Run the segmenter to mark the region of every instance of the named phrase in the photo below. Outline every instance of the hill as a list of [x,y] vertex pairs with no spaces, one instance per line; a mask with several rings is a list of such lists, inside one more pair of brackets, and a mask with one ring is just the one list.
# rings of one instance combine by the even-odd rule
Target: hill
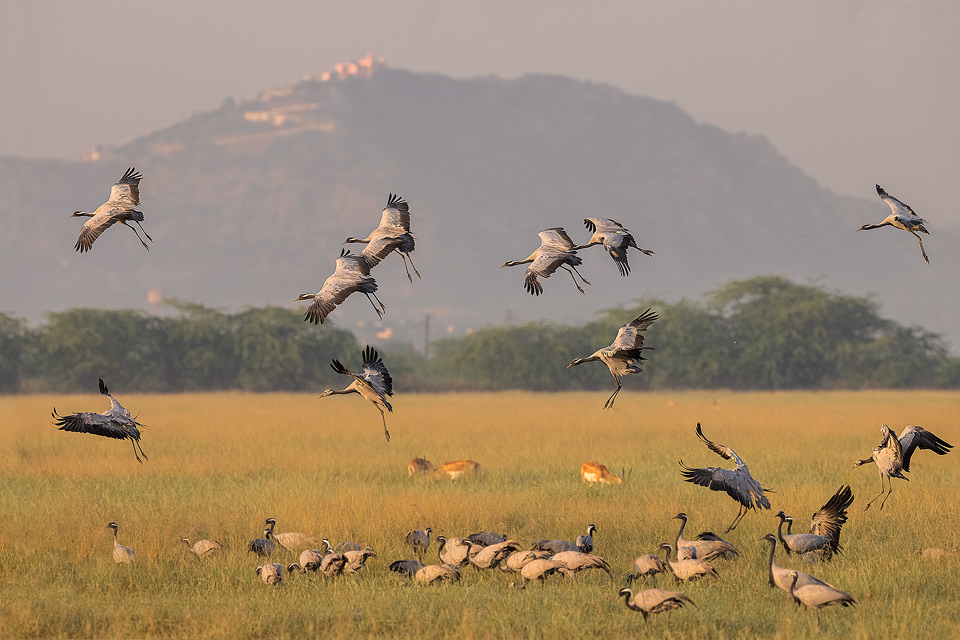
[[[363,298],[349,299],[331,318],[366,340],[406,340],[422,346],[425,314],[433,318],[431,338],[486,324],[547,318],[566,323],[589,319],[598,310],[644,297],[688,298],[735,278],[772,273],[861,295],[875,291],[890,318],[943,333],[956,345],[960,336],[960,301],[943,290],[939,274],[959,272],[951,236],[938,230],[926,244],[933,266],[925,265],[913,238],[889,229],[854,235],[861,223],[880,221],[889,211],[879,199],[844,199],[822,188],[761,137],[733,134],[696,122],[673,104],[624,93],[613,87],[536,74],[512,80],[489,77],[462,80],[374,65],[325,77],[307,78],[245,100],[227,99],[217,111],[202,113],[113,149],[99,149],[84,161],[0,159],[2,292],[0,310],[37,320],[46,311],[77,307],[143,307],[167,296],[227,309],[272,304],[291,306],[298,293],[320,289],[347,235],[363,236],[376,225],[388,191],[409,199],[418,246],[413,256],[424,279],[408,283],[398,256],[391,257],[375,270],[387,312],[381,324]],[[600,247],[584,251],[582,273],[593,284],[582,297],[562,272],[544,282],[545,294],[535,299],[524,292],[522,268],[497,269],[505,260],[525,258],[538,244],[538,230],[563,225],[577,242],[589,238],[581,219],[594,215],[611,217],[625,224],[655,256],[631,255],[632,275],[623,279]],[[142,171],[141,195],[146,229],[156,241],[148,254],[126,229],[112,229],[84,256],[72,251],[81,221],[66,219],[76,209],[92,210],[106,199],[111,184],[131,165]]]

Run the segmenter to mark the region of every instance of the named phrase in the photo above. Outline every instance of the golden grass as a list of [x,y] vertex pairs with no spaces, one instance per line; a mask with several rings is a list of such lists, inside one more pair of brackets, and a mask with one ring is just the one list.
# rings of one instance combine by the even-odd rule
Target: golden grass
[[[318,400],[313,394],[118,395],[148,425],[141,443],[150,460],[138,466],[129,443],[57,431],[48,415],[55,404],[59,412],[106,408],[99,395],[0,397],[0,634],[9,637],[381,637],[566,637],[635,635],[646,627],[615,595],[634,558],[675,537],[677,511],[689,513],[691,530],[724,531],[738,508],[729,497],[680,481],[677,459],[695,467],[727,464],[697,441],[693,428],[699,420],[709,438],[734,448],[766,486],[774,487],[772,512],[750,513],[727,538],[742,550],[740,562],[718,562],[723,583],[684,585],[683,589],[699,606],[650,620],[645,629],[661,637],[786,638],[817,634],[816,615],[793,607],[785,593],[767,587],[763,534],[775,530],[773,513],[782,508],[803,523],[841,484],[851,484],[857,497],[842,536],[846,554],[808,570],[858,598],[857,609],[824,610],[824,636],[862,638],[957,637],[960,625],[954,597],[960,561],[920,563],[916,551],[928,547],[960,548],[960,474],[953,455],[916,454],[910,482],[896,481],[885,510],[861,508],[880,488],[875,467],[850,468],[878,442],[881,421],[898,431],[906,424],[921,424],[952,444],[960,440],[960,396],[951,392],[668,392],[639,394],[624,390],[612,411],[601,411],[605,393],[411,395],[398,397],[388,423],[393,439],[385,443],[377,411],[356,396]],[[601,574],[517,590],[506,588],[512,577],[466,571],[458,586],[415,588],[385,569],[392,560],[411,556],[401,543],[406,530],[428,526],[451,537],[485,529],[499,530],[527,545],[540,537],[573,539],[591,522],[597,525],[597,550],[614,568],[614,581]],[[333,580],[287,578],[282,588],[267,588],[253,572],[258,562],[243,549],[269,515],[278,519],[277,531],[298,531],[370,544],[379,554],[359,576]],[[406,463],[420,454],[437,464],[465,457],[482,463],[481,479],[454,483],[406,476]],[[630,474],[622,486],[588,487],[579,483],[579,466],[589,458]],[[219,539],[229,549],[224,557],[200,564],[185,555],[179,537]],[[120,542],[136,548],[138,563],[131,571],[112,562],[110,520],[120,523]],[[799,566],[792,558],[777,556],[781,565]]]

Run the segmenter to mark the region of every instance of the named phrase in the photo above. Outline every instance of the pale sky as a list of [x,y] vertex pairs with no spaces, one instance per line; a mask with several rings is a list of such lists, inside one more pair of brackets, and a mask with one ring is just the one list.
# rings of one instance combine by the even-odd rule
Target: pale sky
[[[875,199],[875,182],[914,207],[935,234],[938,226],[960,228],[960,210],[953,205],[955,181],[960,172],[960,6],[955,2],[810,1],[799,3],[739,0],[688,2],[605,1],[588,3],[514,0],[398,2],[391,0],[257,2],[232,0],[135,2],[129,0],[86,2],[1,0],[0,11],[0,154],[75,159],[96,145],[116,145],[219,106],[226,97],[249,98],[264,89],[328,70],[336,63],[374,53],[394,67],[461,77],[492,75],[508,78],[539,72],[610,84],[627,92],[674,102],[697,120],[731,131],[765,135],[791,161],[834,192]],[[878,206],[876,223],[887,214]]]

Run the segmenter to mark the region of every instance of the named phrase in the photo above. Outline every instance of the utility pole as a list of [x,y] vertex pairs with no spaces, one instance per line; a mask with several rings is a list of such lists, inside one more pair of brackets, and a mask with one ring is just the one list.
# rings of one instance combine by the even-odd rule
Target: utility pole
[[427,312],[424,315],[425,320],[424,335],[424,340],[423,355],[426,360],[428,356],[429,336],[431,313]]

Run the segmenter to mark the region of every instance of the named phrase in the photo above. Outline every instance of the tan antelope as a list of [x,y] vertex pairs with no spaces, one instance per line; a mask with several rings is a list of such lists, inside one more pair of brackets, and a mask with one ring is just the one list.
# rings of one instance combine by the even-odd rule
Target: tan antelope
[[480,464],[474,461],[464,459],[445,463],[433,471],[432,475],[436,478],[445,476],[452,480],[457,480],[469,475],[476,475],[479,471]]
[[582,482],[587,483],[599,483],[600,485],[609,484],[622,484],[622,478],[611,474],[605,465],[592,461],[588,461],[583,463],[580,470]]
[[435,469],[432,463],[428,459],[418,457],[411,460],[408,464],[408,476],[421,475],[429,475],[433,473]]

